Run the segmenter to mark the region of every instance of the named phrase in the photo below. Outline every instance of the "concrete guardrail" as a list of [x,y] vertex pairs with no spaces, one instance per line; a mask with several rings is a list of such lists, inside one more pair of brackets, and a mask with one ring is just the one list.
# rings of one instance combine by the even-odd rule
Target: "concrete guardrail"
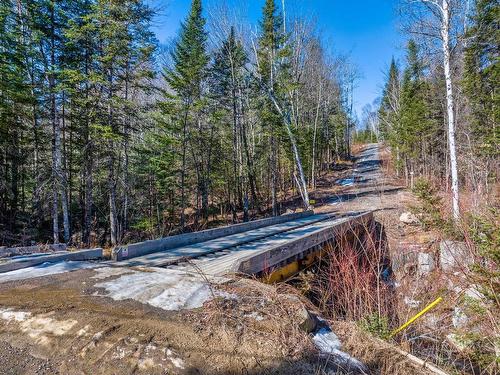
[[231,267],[234,272],[252,275],[271,269],[275,266],[292,258],[294,259],[298,255],[324,243],[332,240],[337,236],[348,231],[356,232],[361,229],[367,228],[373,219],[373,214],[369,212],[352,217],[348,217],[341,219],[338,223],[334,223],[331,227],[324,228],[312,233],[308,234],[282,245],[275,246],[250,255],[247,257],[240,259]]
[[119,261],[149,254],[175,248],[211,240],[243,232],[277,224],[313,215],[314,211],[310,210],[302,212],[289,214],[242,223],[227,226],[219,228],[210,229],[197,232],[188,233],[152,240],[115,247],[112,252],[112,260]]
[[80,261],[98,259],[103,257],[103,249],[99,248],[89,249],[71,252],[60,252],[53,254],[36,254],[25,256],[14,257],[3,263],[0,263],[0,273],[21,269],[38,265],[48,262],[51,263],[62,261]]

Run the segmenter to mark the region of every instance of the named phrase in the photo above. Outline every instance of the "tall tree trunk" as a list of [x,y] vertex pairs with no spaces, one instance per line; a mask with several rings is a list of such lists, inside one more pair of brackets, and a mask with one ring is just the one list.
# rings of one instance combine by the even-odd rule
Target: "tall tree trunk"
[[92,216],[93,196],[92,192],[93,188],[93,183],[92,174],[93,164],[92,155],[93,149],[92,144],[90,140],[87,135],[84,156],[84,214],[82,236],[82,241],[86,246],[90,245],[90,240],[91,226]]
[[[108,172],[109,205],[110,233],[111,244],[115,246],[118,242],[118,222],[116,204],[116,183],[114,173],[114,148],[115,146],[113,140],[109,140]],[[113,68],[109,67],[108,85],[108,124],[109,128],[114,130],[113,107],[112,103],[113,93]]]
[[185,210],[186,206],[185,197],[185,185],[186,163],[186,157],[187,135],[187,125],[189,109],[189,106],[186,102],[185,106],[185,110],[183,122],[183,127],[182,150],[182,157],[181,180],[181,205],[180,222],[180,226],[183,232],[184,231],[185,225]]
[[70,239],[70,223],[69,210],[68,183],[67,164],[65,154],[66,156],[66,135],[65,112],[65,93],[63,92],[62,96],[62,100],[61,119],[62,125],[61,129],[63,137],[62,138],[62,144],[60,148],[61,152],[60,174],[61,198],[63,217],[64,239],[65,243],[68,243]]
[[51,123],[53,132],[52,147],[52,158],[53,200],[52,204],[53,226],[53,239],[55,244],[59,243],[58,205],[59,200],[58,198],[60,170],[59,171],[60,159],[60,129],[57,116],[55,89],[55,79],[53,70],[55,66],[55,17],[54,13],[55,2],[51,1],[50,5],[51,13],[51,44],[49,82],[50,108]]
[[[109,203],[110,235],[110,241],[113,246],[118,243],[117,217],[116,200],[116,184],[114,180],[114,158],[110,155],[108,162],[108,177],[109,199]],[[113,147],[113,142],[110,142],[110,147]]]
[[[84,181],[83,180],[84,190],[84,206],[82,236],[82,241],[86,246],[90,245],[91,224],[93,200],[93,180],[92,176],[93,164],[93,146],[90,134],[90,128],[89,107],[88,103],[89,97],[89,87],[87,81],[85,84],[85,95],[86,101],[85,108],[84,133],[85,146],[84,147],[84,171],[83,175]],[[85,76],[88,76],[89,72],[89,56],[88,49],[87,47],[85,63]]]
[[309,197],[306,180],[296,142],[295,137],[293,133],[291,128],[292,124],[291,122],[290,115],[282,109],[271,91],[268,91],[268,94],[278,112],[282,117],[284,121],[288,136],[291,144],[292,152],[294,159],[295,165],[299,174],[298,187],[302,192],[303,204],[305,209],[310,209]]
[[[247,170],[248,184],[250,188],[250,191],[253,202],[253,205],[259,208],[258,193],[257,189],[256,176],[253,161],[253,156],[250,150],[250,146],[248,141],[246,121],[245,120],[245,115],[242,95],[241,88],[238,88],[239,96],[239,104],[240,112],[242,119],[240,129],[242,141],[242,145],[245,153],[245,157],[247,166]],[[248,202],[248,195],[247,198],[247,210],[249,205]]]
[[237,222],[237,212],[236,208],[239,200],[241,200],[241,176],[239,172],[240,168],[238,168],[238,124],[237,101],[235,89],[234,68],[231,69],[232,75],[232,92],[231,90],[232,98],[233,124],[233,130],[232,134],[233,138],[233,174],[235,181],[233,188],[232,216],[233,223]]
[[124,95],[125,103],[124,126],[123,132],[124,134],[124,149],[123,172],[123,212],[121,230],[122,234],[120,236],[121,238],[128,229],[128,225],[129,195],[129,136],[130,118],[128,105],[129,95],[129,74],[130,66],[129,61],[127,61],[125,81],[125,91]]
[[452,82],[450,64],[450,43],[449,39],[450,29],[450,7],[449,0],[442,0],[442,18],[441,33],[442,39],[444,71],[445,75],[446,87],[447,111],[448,123],[448,139],[451,175],[452,181],[452,195],[453,217],[455,221],[458,221],[460,217],[459,202],[459,188],[455,139],[454,103]]
[[314,189],[316,186],[315,165],[316,151],[316,149],[317,128],[319,116],[321,100],[322,87],[322,83],[320,80],[318,94],[318,98],[316,112],[314,123],[313,137],[312,142],[312,150],[311,173],[311,187]]
[[274,217],[279,215],[278,205],[277,188],[277,171],[276,148],[276,140],[274,134],[274,129],[271,130],[272,134],[270,140],[270,161],[271,183],[271,191],[272,213]]

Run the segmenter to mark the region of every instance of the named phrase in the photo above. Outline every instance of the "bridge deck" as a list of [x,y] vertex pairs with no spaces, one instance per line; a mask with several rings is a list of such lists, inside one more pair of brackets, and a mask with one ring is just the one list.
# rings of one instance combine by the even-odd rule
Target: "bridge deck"
[[[227,253],[221,256],[213,255],[204,256],[193,260],[192,264],[182,265],[179,267],[187,271],[200,272],[209,276],[222,276],[231,272],[239,272],[240,265],[243,261],[248,260],[257,255],[285,245],[299,239],[304,239],[315,234],[323,231],[328,228],[332,228],[339,224],[347,222],[352,219],[349,217],[339,217],[313,223],[309,225],[297,228],[268,237],[228,249]],[[304,251],[308,250],[304,244]],[[297,254],[288,254],[292,256]]]
[[122,266],[164,266],[176,263],[181,260],[188,258],[196,258],[204,255],[218,253],[260,240],[299,228],[305,227],[335,217],[329,213],[324,214],[319,214],[289,221],[279,224],[264,227],[235,234],[211,240],[161,251],[129,259],[112,263],[113,265]]
[[202,273],[208,276],[222,276],[229,273],[239,272],[251,274],[255,274],[302,257],[315,247],[335,237],[336,230],[346,225],[353,228],[371,217],[371,213],[353,213],[342,216],[335,216],[329,213],[315,215],[271,226],[248,231],[225,237],[146,255],[139,257],[112,263],[121,266],[145,266],[168,267],[191,273]]

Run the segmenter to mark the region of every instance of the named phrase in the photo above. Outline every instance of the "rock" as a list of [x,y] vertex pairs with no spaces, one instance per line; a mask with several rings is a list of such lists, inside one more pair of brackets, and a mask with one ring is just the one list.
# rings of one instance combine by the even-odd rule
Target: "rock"
[[415,215],[408,211],[407,212],[403,212],[400,216],[399,220],[405,224],[410,225],[419,224],[419,220],[418,219]]
[[460,307],[455,307],[454,310],[452,318],[452,322],[454,327],[457,328],[462,328],[467,324],[469,320],[467,316]]
[[484,294],[479,291],[477,286],[473,285],[471,286],[465,290],[465,296],[471,299],[476,300],[478,301],[483,300],[486,298]]
[[305,332],[310,333],[316,330],[318,326],[319,322],[318,318],[306,308],[301,300],[298,296],[291,294],[283,295],[282,294],[282,298],[286,299],[292,303],[296,310],[296,316],[298,320],[298,327]]
[[285,212],[285,216],[287,214],[292,214],[296,212],[290,209],[287,209]]
[[443,271],[451,271],[457,268],[461,268],[466,267],[472,263],[473,261],[469,251],[465,243],[464,242],[445,240],[441,242],[439,247],[440,249],[440,265]]
[[309,312],[306,308],[302,308],[299,313],[299,316],[301,321],[299,324],[299,328],[303,331],[307,333],[310,333],[315,331],[316,330],[318,321],[315,315]]
[[433,254],[425,253],[418,253],[418,258],[417,256],[418,264],[418,273],[421,275],[425,275],[429,273],[435,269],[435,265],[434,258]]

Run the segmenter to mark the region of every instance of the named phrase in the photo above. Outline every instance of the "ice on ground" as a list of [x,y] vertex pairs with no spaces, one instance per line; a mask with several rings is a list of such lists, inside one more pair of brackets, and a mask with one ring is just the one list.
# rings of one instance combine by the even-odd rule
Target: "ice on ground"
[[115,300],[122,300],[131,299],[167,310],[191,309],[200,307],[207,301],[215,296],[220,296],[220,293],[211,290],[210,286],[201,276],[172,269],[154,268],[149,268],[147,272],[131,270],[132,273],[123,275],[116,279],[95,284],[95,287],[104,288],[108,294],[106,295]]
[[9,308],[7,309],[0,309],[0,318],[4,320],[11,321],[15,321],[20,322],[24,321],[31,316],[31,313],[27,312],[19,311],[13,311],[13,310]]
[[35,266],[7,272],[0,274],[0,283],[34,278],[63,273],[82,269],[95,268],[100,266],[98,264],[84,261],[62,261],[64,262],[48,263],[48,262]]
[[361,369],[365,367],[361,362],[341,350],[341,343],[339,339],[336,334],[332,332],[329,328],[321,328],[313,335],[312,339],[316,347],[323,353],[332,355],[344,362],[350,367],[355,367]]
[[0,311],[0,318],[10,322],[14,321],[19,323],[21,330],[26,333],[36,342],[45,345],[50,342],[50,337],[63,335],[74,327],[77,323],[77,321],[72,319],[66,320],[57,320],[51,317],[53,312],[45,314],[33,315],[31,313],[22,311],[15,311],[12,309],[4,309]]

